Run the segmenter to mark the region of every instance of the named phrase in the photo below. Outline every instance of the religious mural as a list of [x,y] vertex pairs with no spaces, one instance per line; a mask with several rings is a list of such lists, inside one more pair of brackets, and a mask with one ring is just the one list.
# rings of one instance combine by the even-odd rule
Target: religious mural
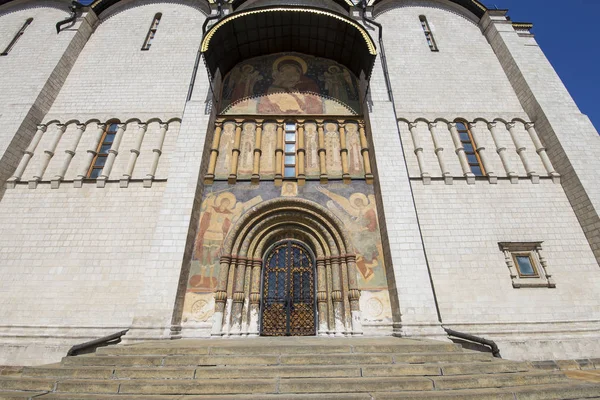
[[341,65],[331,60],[295,53],[279,53],[273,55],[258,57],[245,61],[234,68],[224,79],[221,108],[223,114],[272,115],[320,115],[324,114],[335,115],[355,115],[360,113],[360,107],[357,81],[351,72]]
[[228,232],[245,212],[264,201],[279,197],[296,196],[311,200],[325,207],[337,216],[348,232],[357,257],[357,275],[359,287],[362,291],[361,306],[364,302],[364,319],[379,322],[391,319],[387,281],[373,186],[362,182],[356,182],[351,185],[332,183],[323,186],[315,182],[308,182],[302,187],[293,182],[287,182],[281,187],[275,187],[271,182],[262,182],[258,185],[242,185],[230,186],[225,182],[216,182],[205,188],[199,223],[188,281],[183,320],[192,324],[201,322],[209,324],[214,304],[214,292],[219,273],[222,244]]

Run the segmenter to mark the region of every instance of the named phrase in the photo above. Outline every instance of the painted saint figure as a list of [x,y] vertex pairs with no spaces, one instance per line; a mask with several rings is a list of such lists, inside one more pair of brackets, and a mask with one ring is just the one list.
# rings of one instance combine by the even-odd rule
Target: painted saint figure
[[347,105],[349,105],[349,99],[348,90],[353,98],[356,95],[353,81],[349,71],[344,68],[341,68],[335,65],[331,65],[328,69],[319,79],[325,82],[325,88],[330,96],[342,102]]

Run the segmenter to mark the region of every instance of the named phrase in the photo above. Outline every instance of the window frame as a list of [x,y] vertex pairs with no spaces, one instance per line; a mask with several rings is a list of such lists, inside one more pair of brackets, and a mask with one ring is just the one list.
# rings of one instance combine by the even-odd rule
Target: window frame
[[[546,260],[542,252],[542,242],[498,242],[500,250],[504,253],[505,261],[510,273],[513,288],[517,289],[524,288],[555,288],[556,286],[548,267]],[[523,274],[518,263],[517,257],[527,256],[536,275]]]
[[421,25],[423,31],[425,35],[427,43],[429,47],[432,52],[439,52],[439,48],[433,34],[428,21],[425,15],[420,15],[419,18]]
[[24,34],[27,28],[31,25],[34,20],[34,18],[28,18],[18,31],[14,36],[7,46],[0,55],[1,56],[7,56],[12,50],[20,39]]
[[[284,145],[283,157],[282,161],[283,179],[292,180],[297,179],[297,158],[298,126],[297,122],[293,121],[286,121],[283,123]],[[294,176],[287,176],[286,172],[287,168],[294,168]],[[294,163],[286,163],[286,157],[293,156],[294,158]],[[294,134],[294,140],[292,141],[288,140],[288,134]],[[294,145],[293,151],[287,151],[287,145]],[[294,128],[293,130],[287,128],[289,124],[293,124]]]
[[162,18],[162,13],[156,13],[153,19],[143,44],[141,51],[149,51],[151,47],[152,43],[152,42],[156,36],[157,31]]
[[[474,137],[469,126],[468,121],[458,119],[454,121],[459,136],[459,140],[464,151],[470,170],[476,177],[478,176],[483,177],[488,176],[484,166],[478,151],[477,148]],[[477,161],[477,165],[468,160],[468,155],[475,155]],[[474,166],[478,167],[481,171],[481,175],[474,173],[472,167]],[[462,139],[461,133],[467,133],[469,140],[468,142]],[[474,151],[467,151],[464,147],[465,144],[470,144]],[[466,128],[463,130],[461,130],[458,125],[461,124]]]
[[[107,160],[111,150],[119,128],[120,121],[115,120],[107,122],[103,133],[96,149],[94,157],[89,167],[86,175],[86,179],[97,180],[101,175],[103,170],[106,165],[106,158]],[[104,145],[110,145],[110,147],[106,153],[99,153]],[[96,164],[99,158],[105,158],[105,163],[101,166],[97,166]],[[106,138],[109,133],[115,136],[111,142],[109,143],[106,142]],[[96,177],[92,177],[94,170],[100,170],[100,174]],[[113,125],[117,127],[114,132],[110,131]]]

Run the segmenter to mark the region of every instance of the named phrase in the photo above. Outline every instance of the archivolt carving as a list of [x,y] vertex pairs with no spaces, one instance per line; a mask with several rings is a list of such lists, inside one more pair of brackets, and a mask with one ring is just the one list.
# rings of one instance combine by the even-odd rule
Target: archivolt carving
[[359,303],[360,292],[358,288],[356,273],[356,258],[349,240],[342,228],[342,223],[330,211],[311,201],[297,198],[278,198],[263,203],[247,212],[236,224],[229,233],[224,242],[220,271],[216,291],[215,318],[213,324],[213,335],[258,334],[259,307],[262,261],[266,251],[272,244],[284,239],[296,239],[302,241],[313,251],[317,258],[317,277],[319,335],[345,335],[362,333]]

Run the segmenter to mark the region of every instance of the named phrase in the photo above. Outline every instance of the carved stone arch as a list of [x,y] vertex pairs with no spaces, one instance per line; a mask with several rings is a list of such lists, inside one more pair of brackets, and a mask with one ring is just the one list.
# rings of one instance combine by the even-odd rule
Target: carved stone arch
[[302,243],[316,255],[316,268],[317,280],[316,293],[318,324],[317,335],[361,335],[362,331],[359,301],[360,293],[357,282],[356,256],[340,220],[328,210],[318,204],[308,200],[295,198],[283,199],[279,198],[264,202],[250,210],[237,221],[225,239],[221,259],[221,266],[215,294],[215,311],[212,332],[214,336],[243,334],[258,335],[261,303],[261,278],[265,253],[273,244],[283,240],[296,240]]

